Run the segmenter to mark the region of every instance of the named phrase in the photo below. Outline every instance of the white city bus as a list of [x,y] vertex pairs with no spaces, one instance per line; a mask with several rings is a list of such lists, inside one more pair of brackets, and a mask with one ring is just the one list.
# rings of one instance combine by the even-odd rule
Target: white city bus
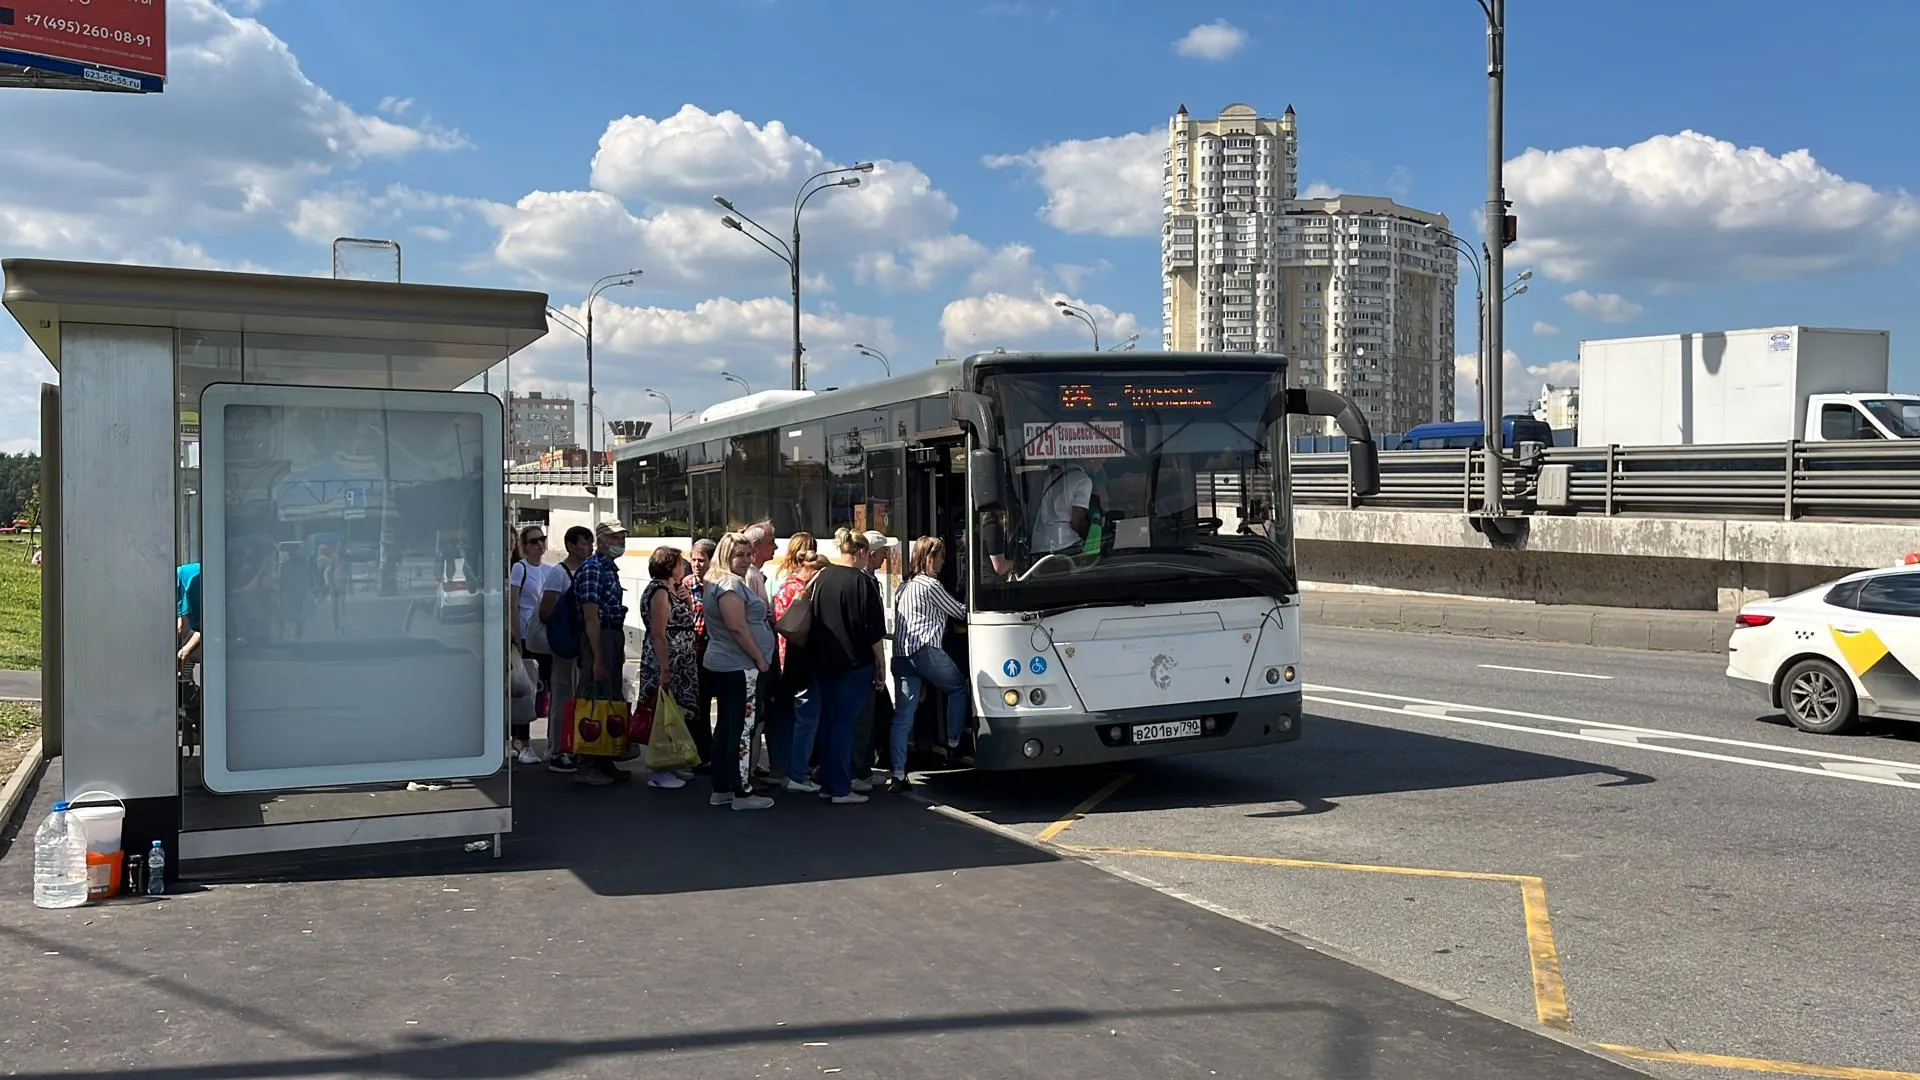
[[[804,529],[828,552],[837,527],[879,531],[906,545],[923,535],[944,537],[950,550],[943,582],[972,614],[945,642],[971,683],[975,767],[1009,769],[1075,765],[1261,745],[1300,736],[1299,591],[1294,567],[1285,431],[1287,413],[1335,416],[1348,437],[1356,492],[1369,495],[1378,487],[1374,444],[1360,411],[1339,394],[1286,388],[1283,356],[1245,353],[992,353],[872,384],[819,393],[772,392],[717,407],[702,422],[616,449],[618,510],[633,532],[623,576],[638,585],[648,551],[771,519],[782,538]],[[1044,507],[1066,503],[1050,488],[1063,483],[1093,492],[1081,530],[1064,546]],[[914,745],[934,747],[942,695],[927,694]],[[898,564],[881,581],[890,601]]]

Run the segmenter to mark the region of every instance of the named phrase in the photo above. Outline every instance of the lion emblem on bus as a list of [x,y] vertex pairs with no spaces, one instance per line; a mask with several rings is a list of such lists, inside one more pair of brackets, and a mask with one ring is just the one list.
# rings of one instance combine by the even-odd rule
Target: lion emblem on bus
[[1148,673],[1150,679],[1156,687],[1164,691],[1170,687],[1173,676],[1173,670],[1177,665],[1177,661],[1168,654],[1158,654],[1152,659]]

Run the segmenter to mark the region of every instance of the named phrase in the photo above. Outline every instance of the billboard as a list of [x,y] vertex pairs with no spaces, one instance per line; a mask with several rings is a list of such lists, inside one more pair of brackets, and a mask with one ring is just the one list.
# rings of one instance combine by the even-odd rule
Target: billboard
[[0,0],[0,86],[84,89],[151,93],[163,90],[166,70],[165,0]]

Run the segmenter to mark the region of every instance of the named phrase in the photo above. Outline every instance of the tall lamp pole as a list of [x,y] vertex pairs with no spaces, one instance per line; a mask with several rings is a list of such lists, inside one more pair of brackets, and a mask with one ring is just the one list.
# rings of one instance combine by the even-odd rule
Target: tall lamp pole
[[1055,300],[1055,306],[1060,309],[1064,317],[1077,319],[1087,325],[1092,333],[1094,351],[1100,351],[1099,333],[1097,324],[1090,311],[1082,307],[1071,304],[1064,300]]
[[596,394],[594,374],[594,303],[600,294],[612,287],[632,286],[642,272],[636,268],[599,278],[589,291],[584,306],[587,379],[588,441],[587,450],[587,490],[592,497],[590,501],[590,514],[598,521],[599,472],[595,455],[596,424],[593,416]]
[[750,396],[753,392],[751,385],[744,379],[736,375],[724,371],[720,373],[722,378],[727,381],[734,383],[740,386],[745,394]]
[[1504,195],[1504,134],[1503,111],[1505,24],[1506,0],[1477,0],[1486,16],[1488,98],[1487,181],[1488,190],[1485,211],[1485,249],[1487,262],[1486,331],[1486,397],[1490,407],[1485,410],[1484,427],[1487,460],[1483,506],[1488,517],[1505,514],[1502,434],[1504,355],[1504,250],[1508,235],[1508,204]]
[[[741,232],[783,261],[789,268],[793,306],[792,321],[792,389],[805,389],[804,350],[801,334],[801,212],[813,196],[827,189],[857,187],[860,177],[845,175],[852,173],[871,173],[876,165],[869,160],[849,167],[825,170],[807,178],[796,195],[793,206],[790,240],[784,240],[741,211],[729,200],[719,195],[713,196],[713,202],[729,214],[721,219],[724,226]],[[827,177],[842,177],[822,184]],[[761,235],[746,230],[749,225]]]
[[670,398],[665,394],[653,388],[644,388],[645,395],[661,400],[665,404],[667,411],[667,422],[669,434],[674,430],[674,412]]
[[1487,365],[1486,336],[1487,311],[1485,300],[1485,281],[1479,256],[1468,243],[1456,234],[1433,223],[1427,223],[1423,228],[1438,234],[1467,259],[1476,281],[1476,398],[1483,422],[1483,430],[1488,409],[1485,388]]

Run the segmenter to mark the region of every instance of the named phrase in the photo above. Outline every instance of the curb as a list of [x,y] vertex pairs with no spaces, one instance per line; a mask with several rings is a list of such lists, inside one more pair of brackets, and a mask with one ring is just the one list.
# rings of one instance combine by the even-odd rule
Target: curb
[[0,789],[0,834],[4,832],[10,825],[26,794],[32,787],[44,762],[43,743],[37,739],[25,757]]
[[1722,655],[1731,626],[1731,614],[1718,612],[1618,610],[1384,596],[1309,592],[1301,598],[1301,621],[1322,625],[1542,643],[1585,645],[1596,647]]

